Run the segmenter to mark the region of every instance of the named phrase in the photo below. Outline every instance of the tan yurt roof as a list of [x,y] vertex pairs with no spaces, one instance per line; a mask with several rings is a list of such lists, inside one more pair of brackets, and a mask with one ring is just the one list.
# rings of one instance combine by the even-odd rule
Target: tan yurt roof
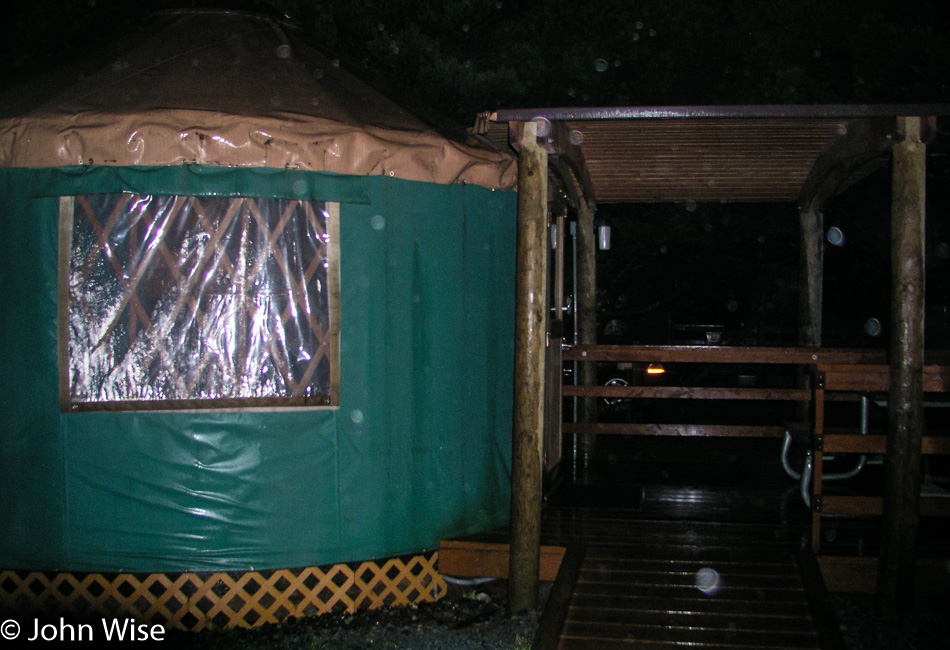
[[512,156],[450,141],[342,69],[339,65],[302,41],[291,27],[269,17],[241,12],[177,11],[155,15],[153,27],[94,73],[55,87],[49,99],[12,116],[4,114],[0,122],[0,167],[47,167],[73,165],[203,165],[286,168],[360,175],[384,175],[443,184],[466,183],[507,190],[516,184],[516,164]]

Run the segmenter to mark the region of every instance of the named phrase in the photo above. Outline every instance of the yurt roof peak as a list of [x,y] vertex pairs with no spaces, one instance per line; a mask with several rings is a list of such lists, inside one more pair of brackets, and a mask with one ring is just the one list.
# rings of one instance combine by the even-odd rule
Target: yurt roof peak
[[516,172],[513,157],[461,145],[436,133],[426,124],[342,69],[338,64],[301,40],[290,26],[268,16],[238,11],[169,11],[154,15],[154,28],[89,75],[55,91],[48,100],[24,114],[0,120],[0,166],[39,167],[94,164],[133,165],[204,164],[209,165],[283,167],[361,175],[383,175],[448,184],[462,182],[502,189],[514,187]]

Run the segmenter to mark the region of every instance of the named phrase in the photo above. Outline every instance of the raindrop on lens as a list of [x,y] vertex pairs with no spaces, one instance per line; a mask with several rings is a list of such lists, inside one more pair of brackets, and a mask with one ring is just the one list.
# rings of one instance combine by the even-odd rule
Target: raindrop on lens
[[950,247],[947,243],[941,242],[936,247],[935,252],[937,257],[941,259],[947,259],[950,255]]
[[569,136],[569,140],[571,144],[575,145],[579,145],[583,143],[584,139],[584,134],[579,130],[575,129],[570,132]]
[[684,207],[687,212],[695,212],[697,208],[696,201],[688,200],[684,203]]
[[289,58],[291,54],[291,47],[287,44],[281,44],[276,50],[276,54],[278,58],[285,59]]
[[382,215],[374,215],[371,220],[371,226],[373,229],[378,231],[384,229],[386,220]]
[[597,58],[594,63],[594,67],[597,72],[605,72],[608,68],[608,62],[602,58]]
[[639,41],[640,39],[640,34],[635,32],[632,36],[632,40],[635,41]]
[[876,318],[872,317],[867,320],[864,325],[864,329],[867,334],[873,337],[877,337],[881,334],[882,328],[881,322]]
[[738,304],[737,301],[733,300],[729,300],[726,305],[727,311],[732,312],[736,312],[738,308]]
[[546,118],[542,116],[537,116],[532,121],[536,123],[537,133],[537,137],[545,137],[550,134],[551,130],[551,122]]
[[641,21],[637,21],[635,24],[636,29],[638,30],[642,30],[644,27],[644,23]]
[[844,246],[845,238],[843,231],[835,226],[828,229],[826,237],[828,242],[832,245],[838,247]]
[[358,409],[352,411],[350,416],[352,421],[357,424],[361,423],[364,419],[364,415],[362,411]]
[[720,574],[715,570],[711,568],[702,568],[696,573],[695,585],[700,591],[707,595],[712,595],[719,591],[720,585]]

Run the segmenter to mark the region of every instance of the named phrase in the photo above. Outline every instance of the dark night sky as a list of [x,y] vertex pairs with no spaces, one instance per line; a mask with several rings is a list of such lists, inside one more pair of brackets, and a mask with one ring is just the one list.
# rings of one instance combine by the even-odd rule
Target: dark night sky
[[[537,106],[763,103],[857,103],[950,102],[950,22],[943,13],[945,0],[772,0],[601,0],[595,4],[570,0],[469,0],[365,2],[360,0],[207,2],[184,0],[32,0],[15,8],[3,44],[5,65],[0,73],[0,89],[6,90],[46,69],[77,59],[148,26],[147,14],[164,8],[213,6],[266,11],[291,16],[309,38],[385,93],[407,105],[429,107],[466,127],[482,109]],[[674,320],[722,322],[740,331],[758,323],[794,327],[797,256],[794,206],[669,206],[605,207],[601,214],[615,224],[614,242],[625,254],[602,253],[602,325],[615,318],[627,323],[623,337],[665,343],[664,323]],[[868,317],[887,322],[887,218],[889,182],[887,171],[828,206],[827,225],[840,227],[845,236],[844,246],[827,246],[826,321],[831,339],[841,344],[883,345],[887,336],[869,337],[863,329]],[[929,339],[950,339],[950,323],[946,315],[950,235],[946,230],[950,168],[945,124],[931,156],[928,264]]]
[[467,124],[478,110],[518,106],[691,104],[726,103],[938,102],[950,100],[950,21],[943,14],[943,0],[774,0],[770,2],[735,0],[604,0],[591,4],[568,0],[387,0],[241,0],[34,0],[17,5],[8,24],[1,83],[5,88],[59,62],[70,61],[149,24],[145,16],[160,8],[215,6],[257,9],[290,16],[316,42],[358,69],[389,94],[436,106],[440,111]]

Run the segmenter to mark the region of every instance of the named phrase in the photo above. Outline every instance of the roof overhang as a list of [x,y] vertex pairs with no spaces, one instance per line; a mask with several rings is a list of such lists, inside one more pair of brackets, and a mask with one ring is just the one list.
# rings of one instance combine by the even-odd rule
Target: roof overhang
[[507,146],[510,141],[509,127],[527,121],[540,121],[553,165],[569,171],[577,190],[590,203],[728,202],[797,202],[801,205],[824,201],[887,161],[891,143],[900,136],[897,117],[922,117],[935,132],[935,117],[950,115],[950,104],[893,105],[789,105],[559,108],[502,110],[482,115],[475,129],[498,146]]

